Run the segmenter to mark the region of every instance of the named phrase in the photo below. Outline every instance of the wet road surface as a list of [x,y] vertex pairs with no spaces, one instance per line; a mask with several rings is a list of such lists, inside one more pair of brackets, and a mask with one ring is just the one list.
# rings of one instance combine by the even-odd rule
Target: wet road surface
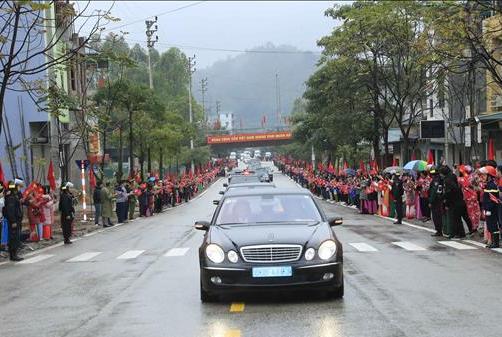
[[[328,215],[344,216],[344,225],[334,229],[344,246],[345,296],[342,300],[325,300],[322,294],[302,293],[265,295],[239,295],[223,299],[220,303],[202,304],[199,299],[199,275],[197,251],[203,233],[191,229],[195,220],[209,220],[214,210],[213,199],[218,199],[223,180],[219,180],[205,193],[191,202],[150,218],[138,220],[79,240],[70,246],[63,246],[40,252],[17,264],[8,263],[0,266],[0,336],[17,337],[93,337],[158,336],[187,337],[198,336],[211,337],[316,336],[321,337],[362,336],[453,336],[502,336],[502,326],[500,322],[502,254],[462,241],[435,240],[428,232],[402,225],[393,225],[390,221],[367,215],[359,215],[355,210],[321,202]],[[277,174],[274,181],[279,187],[296,186],[289,178]]]

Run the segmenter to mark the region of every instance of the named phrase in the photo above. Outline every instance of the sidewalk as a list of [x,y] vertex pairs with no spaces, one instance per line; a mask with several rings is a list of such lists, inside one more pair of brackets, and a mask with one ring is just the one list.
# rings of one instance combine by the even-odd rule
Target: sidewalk
[[[413,228],[429,232],[430,233],[435,233],[434,225],[432,220],[426,221],[425,222],[417,219],[416,218],[412,219],[403,218],[402,224]],[[467,235],[465,239],[470,240],[476,242],[478,246],[484,245],[483,231],[482,233],[481,229],[484,228],[484,223],[485,222],[481,221],[478,231],[471,236]],[[344,202],[336,202],[332,200],[325,200],[315,195],[315,197],[327,203],[348,208],[353,209],[355,212],[360,213],[356,206],[352,205],[351,207]],[[371,215],[369,214],[364,214],[370,216],[374,216],[394,222],[396,220],[395,218],[387,217],[376,214]]]
[[[55,217],[55,222],[52,227],[53,233],[52,232],[53,240],[41,240],[37,242],[23,242],[18,255],[23,256],[48,247],[62,244],[63,240],[62,230],[60,224],[60,217],[57,211]],[[77,206],[77,214],[73,224],[73,231],[72,240],[79,239],[91,233],[99,230],[103,230],[103,226],[99,225],[95,225],[93,215],[93,210],[90,206],[87,210],[87,221],[83,222],[83,215],[81,207]],[[187,202],[189,203],[202,196],[215,183],[219,182],[222,177],[216,177],[216,179],[206,186],[207,187]],[[0,251],[0,264],[8,260],[8,251]],[[139,216],[139,208],[137,205],[134,220],[146,219]],[[30,225],[26,222],[27,218],[26,215],[23,219],[23,230],[24,232]],[[113,223],[117,225],[117,219],[114,211],[114,217],[111,219]],[[165,206],[162,212],[172,208],[172,206]],[[183,202],[176,205],[175,208],[186,204],[188,203]],[[154,217],[160,213],[155,213]],[[131,221],[125,222],[130,223]]]

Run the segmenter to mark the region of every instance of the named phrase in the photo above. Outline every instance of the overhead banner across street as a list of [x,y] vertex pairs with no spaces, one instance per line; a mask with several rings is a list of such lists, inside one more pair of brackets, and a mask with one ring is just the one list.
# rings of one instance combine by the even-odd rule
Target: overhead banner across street
[[224,144],[235,143],[259,141],[265,141],[284,140],[288,140],[292,138],[292,131],[283,131],[281,132],[258,133],[248,134],[220,135],[214,136],[207,136],[207,144]]

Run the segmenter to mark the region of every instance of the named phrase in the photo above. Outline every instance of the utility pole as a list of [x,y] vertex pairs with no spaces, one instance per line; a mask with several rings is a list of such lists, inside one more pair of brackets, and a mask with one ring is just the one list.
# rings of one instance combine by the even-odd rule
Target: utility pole
[[216,120],[220,126],[221,129],[220,113],[221,106],[221,102],[220,101],[216,101]]
[[203,118],[204,124],[207,128],[207,116],[205,110],[205,94],[207,91],[207,86],[208,82],[207,78],[203,78],[201,81],[201,86],[202,102]]
[[276,73],[275,82],[276,80],[276,110],[277,122],[277,126],[280,127],[281,125],[281,101],[280,92],[279,75],[280,74]]
[[148,55],[148,63],[149,79],[149,83],[150,89],[153,89],[153,80],[151,62],[151,50],[154,46],[157,41],[158,43],[158,38],[157,34],[153,40],[153,36],[158,29],[158,26],[156,25],[157,21],[157,15],[156,17],[155,15],[154,20],[146,20],[145,22],[146,26],[146,30]]
[[[188,64],[189,86],[188,90],[189,116],[189,122],[191,126],[193,123],[192,100],[192,75],[195,71],[195,54],[193,57],[189,57],[188,60]],[[194,141],[192,136],[190,142],[190,148],[193,154],[194,145]],[[195,170],[193,158],[191,161],[191,170],[192,174],[193,174]]]

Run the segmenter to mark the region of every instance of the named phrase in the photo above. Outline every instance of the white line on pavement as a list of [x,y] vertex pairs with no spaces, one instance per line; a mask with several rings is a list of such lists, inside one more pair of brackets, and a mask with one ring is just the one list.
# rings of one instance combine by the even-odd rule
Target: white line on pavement
[[438,241],[438,243],[443,245],[447,246],[460,250],[476,250],[477,248],[475,247],[460,243],[461,242],[451,241]]
[[86,252],[88,253],[84,253],[66,261],[67,262],[83,262],[88,261],[96,257],[101,254],[103,253],[101,252]]
[[184,256],[187,253],[190,248],[172,248],[163,256],[168,257]]
[[498,253],[502,253],[502,248],[493,248],[490,250],[497,252]]
[[[425,227],[417,225],[415,225],[411,223],[404,221],[402,221],[402,224],[410,227],[426,231],[433,233],[437,232],[436,231],[432,229]],[[389,220],[393,221],[394,219],[392,218],[379,215],[375,215],[380,218]]]
[[422,247],[410,242],[403,241],[401,242],[392,242],[392,244],[396,245],[406,250],[411,251],[425,251],[426,249]]
[[125,260],[128,259],[132,259],[136,258],[140,255],[146,251],[144,250],[130,250],[121,255],[117,257],[117,259],[121,259]]
[[54,256],[55,255],[47,254],[41,254],[34,257],[18,262],[17,264],[31,264],[39,262],[45,260]]
[[486,246],[484,243],[475,241],[473,240],[463,240],[463,242],[467,243],[483,248],[487,247]]
[[377,249],[368,244],[364,243],[349,243],[349,244],[359,251],[364,252],[374,252],[378,251]]

